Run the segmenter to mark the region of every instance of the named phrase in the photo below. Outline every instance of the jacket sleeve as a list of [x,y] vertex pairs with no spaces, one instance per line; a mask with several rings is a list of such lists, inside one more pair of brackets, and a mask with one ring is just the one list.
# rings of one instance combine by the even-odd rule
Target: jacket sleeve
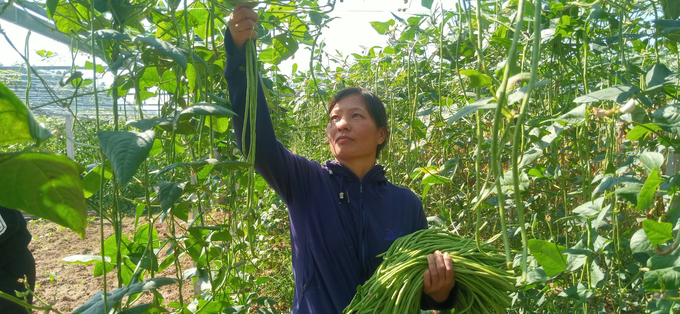
[[[256,146],[255,169],[272,187],[282,198],[287,203],[293,201],[293,197],[300,189],[299,185],[306,184],[304,178],[292,178],[296,176],[304,176],[310,172],[311,162],[304,158],[291,152],[282,145],[276,138],[261,80],[258,79],[256,128]],[[237,114],[232,119],[238,146],[243,154],[247,155],[250,145],[249,124],[245,137],[246,141],[242,144],[242,138],[246,101],[246,59],[245,48],[238,50],[235,46],[229,30],[227,29],[225,35],[225,46],[227,57],[227,63],[224,76],[228,83],[229,95],[233,111]],[[290,184],[295,181],[297,185]]]

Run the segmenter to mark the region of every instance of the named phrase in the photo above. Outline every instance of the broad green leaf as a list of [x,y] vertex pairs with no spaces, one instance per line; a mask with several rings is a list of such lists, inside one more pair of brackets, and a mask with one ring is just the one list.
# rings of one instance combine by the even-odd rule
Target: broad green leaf
[[191,92],[192,93],[196,92],[197,82],[198,79],[200,79],[196,70],[193,64],[189,63],[185,72],[190,93]]
[[295,54],[299,48],[297,40],[291,38],[289,34],[283,33],[285,34],[280,34],[274,37],[271,45],[260,53],[259,58],[261,60],[272,64],[277,65],[284,60],[289,58]]
[[167,70],[163,72],[159,85],[159,88],[172,94],[176,93],[177,84],[178,86],[177,78],[174,72],[170,70]]
[[[100,262],[102,261],[102,257],[98,255],[70,255],[60,260],[67,263],[89,264],[95,262]],[[110,262],[111,261],[110,257],[105,256],[104,258],[106,262]]]
[[[514,190],[514,180],[513,173],[510,171],[504,173],[500,179],[500,183],[502,188],[503,193],[508,193]],[[528,176],[526,173],[520,171],[519,176],[519,187],[520,191],[525,191],[529,187],[530,183]]]
[[575,300],[584,301],[591,297],[594,293],[586,287],[583,283],[579,282],[578,284],[565,289],[558,294],[561,297],[567,297]]
[[663,155],[663,154],[656,152],[642,152],[639,157],[640,160],[647,169],[648,172],[651,172],[653,168],[654,169],[660,169],[663,164],[665,159]]
[[627,139],[632,141],[636,141],[645,136],[653,132],[654,131],[658,131],[663,130],[658,125],[651,123],[647,123],[645,124],[641,124],[637,125],[626,134]]
[[671,267],[676,267],[680,266],[680,249],[675,249],[672,253],[667,255],[653,254],[647,261],[647,267],[653,270],[656,269],[661,269]]
[[652,118],[655,123],[661,126],[665,125],[666,126],[680,126],[680,103],[673,104],[667,105],[656,110],[651,114]]
[[132,40],[132,38],[128,35],[112,29],[99,29],[101,30],[96,30],[94,33],[94,39],[97,40]]
[[107,293],[107,308],[104,307],[104,300],[102,291],[97,292],[92,298],[72,312],[72,314],[95,314],[108,313],[113,308],[115,304],[119,302],[126,296],[139,293],[146,291],[155,290],[162,286],[179,282],[179,279],[173,278],[159,277],[157,278],[153,278],[121,288],[113,290],[112,293]]
[[583,96],[574,99],[574,102],[579,103],[587,103],[604,100],[610,100],[618,102],[620,104],[624,104],[627,99],[632,95],[634,95],[640,92],[640,88],[633,85],[622,84],[593,92]]
[[384,35],[390,30],[390,26],[392,26],[396,23],[394,19],[390,19],[389,21],[385,22],[380,22],[374,21],[370,22],[371,25],[379,34]]
[[645,210],[650,206],[654,198],[658,186],[665,181],[659,175],[659,171],[655,167],[646,180],[640,193],[638,197],[638,203],[636,209],[640,211]]
[[21,210],[56,223],[71,229],[83,238],[86,226],[87,208],[81,183],[79,166],[66,156],[33,152],[21,154],[15,157],[0,161],[0,172],[2,176],[0,183],[0,206]]
[[[171,117],[164,118],[154,118],[138,120],[128,120],[125,125],[131,125],[142,131],[150,130],[157,126],[161,129],[167,132],[172,132],[175,119]],[[195,134],[196,130],[188,121],[180,122],[175,132],[177,134]]]
[[[98,166],[89,171],[83,178],[81,184],[82,184],[85,198],[89,198],[94,194],[100,189],[101,177],[101,165]],[[104,173],[104,178],[107,182],[113,175],[110,171],[108,163]]]
[[520,170],[524,168],[524,167],[533,163],[534,162],[543,155],[543,151],[541,149],[537,148],[531,148],[523,154],[520,160],[520,162],[518,166]]
[[643,229],[648,239],[653,246],[658,246],[673,238],[672,232],[673,226],[671,223],[661,222],[661,223],[651,219],[645,219],[643,222]]
[[236,115],[234,112],[224,107],[211,103],[205,103],[197,103],[190,106],[181,111],[180,115],[178,115],[177,120],[182,120],[187,119],[195,115],[219,116],[230,117]]
[[60,31],[68,34],[72,32],[79,33],[87,29],[79,22],[81,21],[80,16],[85,17],[89,17],[89,12],[88,8],[78,3],[63,2],[62,4],[57,6],[55,11],[54,18],[56,28]]
[[[73,71],[75,72],[67,72],[62,78],[59,82],[59,86],[63,87],[75,80],[82,80],[82,72],[78,71]],[[75,82],[79,82],[81,81],[77,81]]]
[[603,280],[605,279],[605,275],[602,271],[600,267],[597,263],[595,259],[594,258],[591,262],[590,268],[591,280],[591,285],[590,283],[591,288],[596,288],[598,284],[599,283]]
[[221,117],[211,116],[210,119],[206,119],[205,121],[205,125],[209,127],[210,127],[212,122],[212,127],[215,132],[221,133],[226,132],[229,128],[230,119],[226,117]]
[[630,246],[632,253],[647,252],[653,249],[653,245],[648,239],[644,229],[640,229],[634,233],[630,241]]
[[470,69],[466,69],[464,70],[459,70],[460,74],[467,76],[470,80],[470,84],[469,88],[473,88],[490,85],[493,82],[491,77],[476,70]]
[[[588,256],[589,255],[579,254],[568,254],[567,257],[567,261],[566,259],[567,266],[566,270],[570,272],[573,272],[579,269],[586,263]],[[566,251],[562,253],[565,255]]]
[[[134,243],[144,246],[148,246],[149,228],[149,223],[142,225],[138,227],[137,231],[136,231],[133,239]],[[157,242],[158,238],[158,233],[155,227],[152,227],[151,234],[152,232],[152,243],[154,248],[159,248],[160,244]]]
[[139,86],[142,89],[146,89],[155,86],[159,83],[160,79],[156,66],[151,67],[145,67],[138,80]]
[[43,128],[33,115],[27,106],[20,100],[16,96],[12,91],[0,82],[0,146],[9,145],[21,142],[34,140],[39,143],[49,139],[52,135],[47,129]]
[[54,14],[58,5],[59,5],[59,0],[47,0],[46,2],[47,14],[50,20],[54,18]]
[[448,123],[450,124],[479,110],[491,109],[495,109],[497,104],[495,103],[488,103],[494,99],[492,98],[486,98],[473,103],[468,105],[464,107],[459,110],[452,116],[448,119]]
[[604,201],[603,196],[592,201],[587,201],[573,210],[572,212],[575,214],[578,214],[584,217],[590,217],[596,215],[600,213],[600,209]]
[[[141,304],[130,307],[117,313],[118,314],[134,314],[153,313],[157,313],[168,312],[166,311],[168,310],[161,306],[157,305],[153,303],[143,303],[145,304]],[[150,311],[153,309],[155,311]]]
[[600,193],[615,187],[616,186],[623,183],[629,184],[632,183],[642,183],[639,179],[632,177],[604,177],[601,182],[595,189],[592,194],[593,197]]
[[647,88],[645,92],[654,90],[658,90],[665,85],[678,83],[678,74],[671,71],[663,64],[654,64],[648,71],[645,78]]
[[548,241],[535,239],[531,239],[527,242],[532,255],[543,268],[547,276],[552,277],[565,271],[566,269],[566,255],[562,255],[555,244]]
[[644,274],[644,282],[643,280],[644,289],[648,291],[654,291],[677,290],[680,286],[680,267],[671,267],[667,268],[659,269],[649,271]]
[[157,51],[161,53],[170,58],[186,69],[187,67],[187,60],[183,53],[175,46],[161,39],[156,38],[152,37],[145,37],[139,36],[134,39],[134,42],[141,42],[147,44]]
[[182,196],[184,192],[184,188],[187,182],[180,183],[168,182],[161,180],[157,186],[155,186],[157,197],[159,199],[162,211],[166,211],[171,208],[174,203]]
[[421,5],[426,8],[431,9],[433,2],[433,0],[421,0]]
[[104,154],[112,164],[114,174],[122,186],[126,185],[149,154],[153,146],[155,135],[154,131],[148,130],[144,132],[124,131],[102,131],[98,132],[98,136],[101,148]]
[[573,109],[568,112],[557,117],[557,118],[546,120],[546,122],[551,121],[555,121],[562,122],[568,124],[580,125],[585,122],[586,115],[587,105],[583,104]]

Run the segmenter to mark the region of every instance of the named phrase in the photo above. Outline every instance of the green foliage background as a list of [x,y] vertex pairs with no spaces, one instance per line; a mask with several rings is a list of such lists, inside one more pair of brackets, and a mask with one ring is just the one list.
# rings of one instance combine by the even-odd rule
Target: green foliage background
[[[336,2],[297,1],[261,2],[258,53],[267,98],[278,137],[290,150],[319,162],[333,157],[324,144],[325,104],[338,89],[358,85],[375,91],[386,102],[392,137],[379,162],[386,166],[391,182],[409,187],[421,196],[428,214],[441,216],[446,227],[479,242],[488,240],[506,252],[508,265],[519,277],[510,313],[677,312],[680,232],[674,231],[680,217],[675,198],[680,184],[674,151],[679,146],[680,108],[678,72],[680,28],[678,0],[652,1],[458,1],[454,11],[443,10],[431,1],[422,1],[432,14],[372,22],[373,28],[388,39],[389,45],[367,48],[364,53],[345,56],[326,51],[320,38]],[[224,79],[225,54],[221,45],[231,4],[214,1],[50,0],[43,4],[57,29],[96,53],[89,66],[74,67],[62,82],[72,85],[75,94],[96,90],[104,72],[115,77],[106,94],[115,102],[112,119],[76,122],[77,170],[67,175],[69,188],[83,188],[85,195],[64,199],[56,209],[42,197],[40,207],[18,204],[16,189],[35,193],[58,178],[49,176],[38,182],[3,181],[0,202],[64,224],[82,235],[82,225],[53,218],[54,213],[82,217],[85,206],[111,222],[118,230],[110,239],[101,239],[103,255],[73,258],[95,266],[95,277],[114,270],[119,288],[96,307],[148,311],[161,306],[184,313],[252,312],[271,313],[290,311],[292,292],[289,246],[285,206],[259,176],[249,185],[248,165],[236,148]],[[64,159],[46,151],[64,153],[63,138],[50,139],[20,100],[5,92],[0,95],[0,142],[5,145],[0,156],[0,173],[6,174],[16,162],[36,155],[42,159]],[[159,281],[165,284],[190,284],[189,278],[206,284],[189,305],[182,300],[165,300],[155,289],[153,303],[137,304],[138,292],[131,288],[172,266],[179,281]],[[278,65],[301,49],[310,49],[309,71],[281,72]],[[119,232],[122,215],[134,215],[139,223],[134,239],[128,239]],[[116,111],[123,97],[132,97],[139,108],[133,119]],[[154,97],[162,103],[159,117],[144,116],[142,101]],[[150,223],[160,221],[169,225],[173,235],[161,238]],[[217,211],[227,212],[221,224],[206,225],[206,217]],[[196,268],[185,270],[176,262],[181,254],[191,256]],[[63,128],[58,120],[46,120],[47,129]],[[158,249],[171,252],[165,260],[158,260]],[[93,300],[75,312],[95,309]],[[246,202],[249,192],[254,194],[254,202]],[[175,222],[188,221],[186,229]]]

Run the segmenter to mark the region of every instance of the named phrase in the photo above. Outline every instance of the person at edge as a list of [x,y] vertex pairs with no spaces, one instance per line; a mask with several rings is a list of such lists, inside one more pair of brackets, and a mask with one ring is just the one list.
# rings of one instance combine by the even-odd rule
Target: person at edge
[[[375,94],[357,87],[340,90],[331,101],[328,109],[329,119],[326,130],[330,147],[335,159],[322,165],[290,152],[276,139],[262,85],[258,83],[255,169],[281,197],[287,205],[289,213],[293,268],[295,284],[292,314],[310,313],[321,314],[341,313],[356,293],[356,288],[370,278],[381,262],[377,255],[386,251],[396,238],[428,227],[421,201],[411,190],[388,183],[382,166],[376,164],[376,159],[388,140],[389,133],[384,105]],[[258,15],[253,9],[254,5],[237,4],[231,16],[225,36],[227,63],[225,71],[232,108],[238,114],[233,119],[237,142],[242,152],[247,155],[249,142],[241,144],[246,93],[246,61],[244,44],[248,38],[256,39]],[[456,285],[450,255],[437,252],[428,256],[429,269],[425,273],[421,309],[452,310],[457,299],[460,284]]]
[[[34,290],[36,273],[35,266],[35,261],[28,247],[32,237],[27,228],[27,223],[20,211],[0,206],[0,291],[4,292],[12,296],[17,296],[14,291],[25,292],[24,275],[27,278],[30,288]],[[30,313],[23,306],[3,298],[0,298],[0,314],[17,314]],[[32,295],[28,294],[27,299],[28,303],[32,303]]]

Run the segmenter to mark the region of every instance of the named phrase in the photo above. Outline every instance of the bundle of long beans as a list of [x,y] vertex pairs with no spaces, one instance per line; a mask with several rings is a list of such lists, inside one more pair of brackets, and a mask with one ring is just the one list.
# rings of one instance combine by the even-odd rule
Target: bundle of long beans
[[383,256],[383,261],[370,279],[360,288],[350,304],[345,308],[344,313],[355,313],[359,314],[370,313],[409,314],[420,313],[420,300],[423,289],[423,276],[428,267],[427,255],[433,253],[437,250],[450,253],[453,264],[456,283],[459,287],[459,294],[454,313],[506,313],[511,303],[509,292],[513,290],[516,280],[512,273],[505,270],[505,256],[498,253],[498,249],[483,243],[482,248],[486,253],[480,253],[475,242],[461,237],[443,229],[424,229],[397,239]]

